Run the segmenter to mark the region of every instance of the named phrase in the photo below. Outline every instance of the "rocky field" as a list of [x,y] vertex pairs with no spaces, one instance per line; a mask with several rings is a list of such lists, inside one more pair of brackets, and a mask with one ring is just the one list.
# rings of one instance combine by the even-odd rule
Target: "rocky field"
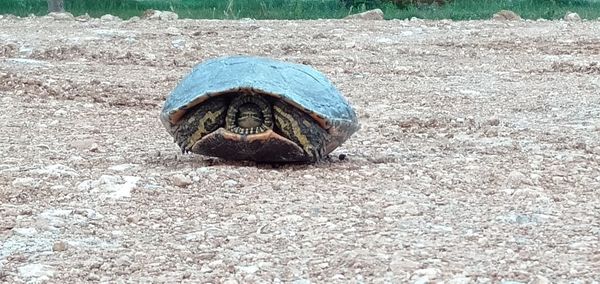
[[[569,22],[565,21],[277,21],[149,20],[18,18],[2,16],[0,24],[0,283],[156,282],[161,283],[440,283],[600,283],[600,25],[598,21]],[[309,64],[326,74],[351,101],[360,117],[361,129],[326,161],[315,165],[270,166],[183,155],[157,118],[165,98],[192,66],[207,58],[234,54],[253,54]]]

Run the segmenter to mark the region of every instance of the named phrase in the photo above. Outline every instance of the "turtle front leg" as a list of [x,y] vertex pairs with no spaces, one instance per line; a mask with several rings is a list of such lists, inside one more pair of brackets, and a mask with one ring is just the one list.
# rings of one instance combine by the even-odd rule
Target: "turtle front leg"
[[273,106],[273,110],[275,126],[278,130],[278,132],[301,147],[304,151],[307,157],[307,161],[314,162],[321,160],[324,156],[327,133],[313,118],[288,104],[278,101]]
[[187,111],[180,121],[174,133],[175,141],[181,149],[183,153],[190,152],[194,144],[206,135],[215,131],[219,128],[225,126],[225,118],[227,114],[227,102],[224,98],[213,98]]

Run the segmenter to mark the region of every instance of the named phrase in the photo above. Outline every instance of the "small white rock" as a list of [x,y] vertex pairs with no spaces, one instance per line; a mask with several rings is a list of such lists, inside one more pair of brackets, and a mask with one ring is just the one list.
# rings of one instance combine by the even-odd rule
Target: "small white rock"
[[54,272],[50,266],[41,264],[29,264],[18,267],[18,272],[21,277],[26,278],[33,278],[52,277],[54,274]]
[[78,189],[82,191],[86,191],[99,192],[106,197],[116,199],[127,197],[131,197],[131,192],[137,185],[137,184],[141,178],[133,176],[122,176],[103,175],[97,180],[86,180],[82,182],[78,185]]
[[101,15],[100,20],[105,22],[114,21],[118,21],[122,20],[118,17],[110,14],[106,14],[102,16]]
[[223,266],[224,263],[222,259],[218,259],[218,260],[213,261],[209,263],[208,262],[208,267],[212,269],[216,269]]
[[160,20],[167,21],[177,20],[178,18],[178,14],[175,13],[170,11],[162,11],[162,13],[160,13],[159,18]]
[[14,187],[27,188],[34,189],[38,187],[40,184],[42,182],[33,178],[28,177],[24,177],[22,178],[17,178],[14,180],[13,180],[12,184]]
[[186,41],[183,39],[176,39],[171,42],[172,47],[176,48],[177,49],[184,49],[186,44]]
[[522,184],[526,182],[527,178],[524,174],[519,171],[515,170],[514,170],[509,173],[509,174],[506,179],[505,183],[507,188],[511,188],[513,189],[518,187]]
[[65,251],[67,248],[67,246],[65,242],[61,241],[58,241],[53,244],[52,249],[53,251],[58,252]]
[[121,172],[137,167],[137,165],[133,164],[119,164],[121,165],[116,165],[109,167],[109,170],[120,172]]
[[177,174],[172,177],[173,184],[179,187],[186,187],[192,184],[193,182],[190,178],[182,174]]
[[549,279],[543,276],[539,275],[538,275],[528,284],[547,284],[551,283]]
[[235,187],[238,183],[237,181],[230,179],[228,180],[227,180],[222,183],[224,187],[225,186],[230,187]]
[[420,276],[425,277],[430,280],[433,279],[437,278],[441,273],[440,269],[436,268],[425,268],[423,269],[419,269],[414,271],[413,274],[415,276]]
[[173,27],[170,27],[166,29],[166,33],[169,35],[171,35],[176,36],[181,35],[181,31],[177,28]]
[[63,109],[60,109],[56,111],[52,114],[55,116],[64,117],[68,115],[67,111]]
[[246,220],[249,222],[253,223],[257,221],[257,219],[258,219],[256,215],[252,214],[250,214],[246,216]]
[[17,235],[19,235],[25,237],[30,237],[35,235],[38,233],[36,229],[34,228],[13,228],[12,231]]
[[74,17],[71,13],[65,12],[52,12],[48,14],[48,16],[55,20],[73,20],[74,18]]
[[446,283],[451,284],[467,284],[471,283],[471,278],[462,276],[457,276],[459,277],[455,277],[447,281],[449,282]]
[[30,172],[40,175],[45,175],[55,177],[62,177],[66,176],[71,177],[77,177],[79,174],[72,168],[59,164],[54,164],[56,165],[51,165],[47,166],[43,169],[39,169],[33,170]]
[[87,13],[86,13],[83,15],[78,16],[74,19],[81,22],[86,22],[90,20],[91,20],[91,16]]
[[374,9],[372,10],[366,11],[361,13],[350,15],[344,18],[344,19],[353,20],[384,20],[384,14],[382,10],[380,9]]
[[306,174],[307,175],[303,175],[304,180],[305,179],[312,180],[316,180],[316,177],[312,175]]
[[252,266],[238,266],[238,270],[240,270],[242,272],[249,274],[253,274],[259,271],[259,267],[255,265],[250,265]]

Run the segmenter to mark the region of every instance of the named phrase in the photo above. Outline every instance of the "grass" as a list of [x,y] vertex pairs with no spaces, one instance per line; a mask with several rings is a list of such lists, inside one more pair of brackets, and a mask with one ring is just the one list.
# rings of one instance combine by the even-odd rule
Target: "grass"
[[[158,0],[65,0],[66,10],[76,15],[88,13],[93,17],[98,17],[104,14],[112,14],[125,19],[135,16],[139,16],[147,9],[165,10],[177,12],[181,18],[230,19],[248,18],[263,19],[302,19],[341,18],[351,13],[360,12],[372,7],[362,6],[347,8],[338,0]],[[503,9],[513,10],[524,18],[535,19],[541,18],[550,19],[557,19],[563,17],[567,11],[577,12],[582,18],[593,19],[600,17],[600,1],[570,0],[456,0],[442,7],[428,6],[411,6],[399,8],[389,3],[376,5],[383,10],[387,19],[406,19],[414,17],[428,19],[451,19],[455,20],[488,19],[496,12]],[[26,16],[30,14],[43,15],[47,13],[47,0],[0,0],[0,14],[12,14],[20,16]]]

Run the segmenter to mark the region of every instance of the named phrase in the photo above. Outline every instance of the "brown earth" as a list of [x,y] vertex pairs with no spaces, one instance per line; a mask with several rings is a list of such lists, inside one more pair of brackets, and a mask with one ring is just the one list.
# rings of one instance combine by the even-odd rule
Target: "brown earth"
[[[599,22],[527,21],[510,22],[476,21],[237,21],[55,21],[45,18],[16,19],[4,16],[0,22],[0,282],[80,283],[84,282],[280,282],[423,283],[445,280],[449,283],[588,283],[600,281],[600,28]],[[355,106],[363,128],[322,164],[275,167],[244,162],[230,162],[181,153],[157,118],[165,98],[192,66],[206,58],[234,54],[254,54],[310,64],[328,75]]]

